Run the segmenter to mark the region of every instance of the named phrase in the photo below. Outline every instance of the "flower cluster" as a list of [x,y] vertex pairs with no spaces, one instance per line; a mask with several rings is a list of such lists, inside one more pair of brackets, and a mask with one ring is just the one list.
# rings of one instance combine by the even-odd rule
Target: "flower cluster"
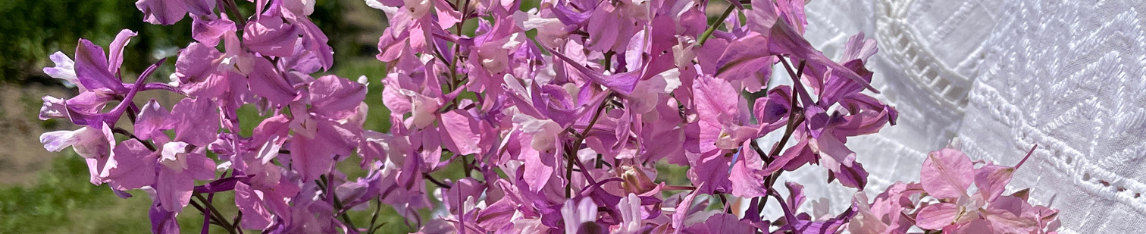
[[[155,24],[172,24],[190,17],[194,41],[180,51],[170,83],[146,81],[163,60],[150,67],[131,83],[124,83],[120,69],[124,47],[136,33],[129,30],[121,31],[107,50],[82,38],[72,60],[59,51],[51,57],[57,66],[43,69],[48,75],[75,83],[81,94],[69,99],[45,97],[40,119],[61,118],[80,126],[78,130],[47,132],[39,138],[50,152],[70,146],[87,161],[93,185],[107,183],[116,194],[128,198],[127,190],[144,188],[155,202],[150,212],[154,233],[179,232],[174,217],[189,204],[205,212],[204,227],[209,221],[235,231],[234,223],[211,209],[211,193],[234,190],[235,204],[242,213],[241,228],[283,231],[314,230],[332,230],[339,225],[316,214],[339,212],[331,209],[332,191],[346,180],[330,166],[351,154],[363,137],[365,85],[331,75],[315,78],[309,75],[333,65],[333,52],[324,34],[307,17],[313,10],[314,0],[257,1],[256,14],[248,17],[234,17],[239,13],[233,1],[193,0],[140,0],[135,4],[145,15],[145,21]],[[162,89],[185,97],[168,108],[153,99],[140,106],[133,102],[137,92]],[[266,116],[256,129],[241,129],[236,109],[252,103]],[[116,124],[125,115],[131,124],[122,128]],[[128,136],[127,140],[117,141],[113,134]],[[105,112],[105,106],[114,102],[115,107]]]
[[[394,127],[390,133],[365,137],[387,155],[367,158],[386,162],[375,169],[384,182],[377,189],[366,183],[367,190],[394,191],[403,197],[382,199],[390,206],[414,210],[430,205],[423,193],[443,202],[444,209],[429,222],[463,231],[482,232],[563,230],[570,233],[585,230],[637,233],[655,229],[705,231],[768,229],[771,224],[755,214],[742,217],[715,215],[692,203],[698,195],[752,199],[754,208],[764,205],[780,172],[820,163],[844,186],[864,188],[867,173],[845,144],[848,137],[873,133],[896,119],[896,110],[865,94],[873,74],[864,67],[864,60],[876,52],[875,42],[858,34],[847,42],[845,55],[833,61],[803,39],[806,23],[802,1],[753,1],[750,6],[730,5],[727,12],[748,17],[746,23],[733,16],[721,20],[727,31],[706,23],[704,1],[542,1],[538,8],[518,12],[520,2],[467,1],[462,5],[438,1],[366,1],[385,12],[391,24],[380,39],[378,59],[389,65],[383,93]],[[457,162],[476,175],[443,183],[438,191],[425,191],[425,175]],[[690,185],[654,184],[657,163],[687,166]],[[769,86],[773,66],[782,63],[793,85]],[[799,228],[827,223],[842,224],[850,214],[828,221],[790,221],[776,227]],[[775,131],[786,139],[766,151],[753,140]],[[461,30],[467,21],[477,25],[471,37]],[[686,191],[666,199],[663,191]],[[677,206],[674,212],[661,212],[663,207]],[[761,96],[750,101],[744,92]]]
[[1024,189],[1008,195],[1002,195],[1014,172],[1030,157],[1030,153],[1014,167],[997,165],[990,162],[972,162],[968,156],[957,150],[948,148],[929,153],[922,167],[921,183],[896,183],[880,194],[869,205],[867,195],[861,191],[854,196],[856,215],[852,217],[847,229],[854,233],[904,233],[914,226],[924,230],[948,233],[1053,233],[1061,225],[1057,218],[1058,211],[1047,207],[1028,203],[1029,189]]
[[[314,0],[256,0],[254,16],[241,16],[233,0],[139,0],[136,4],[151,24],[172,24],[189,16],[195,41],[180,51],[170,83],[145,82],[162,60],[128,84],[120,76],[123,47],[136,33],[124,29],[106,51],[82,38],[73,60],[60,52],[51,56],[56,66],[43,69],[48,75],[76,83],[81,94],[69,99],[45,97],[40,117],[68,119],[81,129],[43,133],[41,140],[50,152],[70,146],[87,160],[93,185],[107,183],[116,194],[127,197],[124,191],[143,188],[155,202],[150,211],[154,232],[178,232],[174,217],[190,204],[203,213],[204,227],[215,224],[229,231],[252,229],[275,233],[374,233],[378,226],[356,227],[345,213],[374,202],[392,207],[415,229],[425,233],[536,233],[540,232],[597,233],[727,233],[770,232],[905,231],[908,225],[937,230],[989,227],[1005,231],[1042,229],[1054,210],[1025,205],[1022,194],[999,196],[1013,169],[987,164],[974,175],[980,194],[966,195],[971,167],[946,150],[932,155],[922,185],[898,185],[869,206],[862,192],[844,213],[815,217],[798,211],[804,200],[801,184],[786,183],[787,199],[773,187],[781,173],[813,164],[826,168],[831,182],[862,190],[867,184],[867,171],[845,144],[850,137],[874,133],[897,120],[897,110],[870,96],[872,74],[864,62],[877,51],[875,41],[858,34],[848,39],[842,57],[830,59],[803,38],[807,25],[803,0],[732,1],[722,17],[709,26],[706,15],[707,1],[675,0],[541,0],[538,7],[522,10],[521,1],[365,0],[368,5],[383,11],[390,25],[379,39],[377,59],[385,63],[382,96],[392,127],[387,133],[366,130],[365,78],[354,81],[334,76],[311,76],[333,65],[333,52],[324,34],[306,17],[313,12]],[[139,107],[132,101],[143,90],[163,90],[185,96],[170,109],[153,100]],[[656,183],[658,165],[686,166],[689,184]],[[232,191],[240,214],[230,219],[214,209],[211,195]],[[366,176],[351,179],[332,165],[354,155]],[[239,119],[236,109],[255,105],[264,119]],[[925,192],[940,202],[933,204],[906,203],[903,198]],[[768,199],[775,198],[784,217],[762,217]],[[439,171],[461,167],[463,178],[435,178]],[[762,148],[755,140],[770,134],[780,136],[780,141]],[[261,121],[255,129],[241,129],[240,121]],[[900,211],[919,206],[918,216],[904,217]],[[719,197],[724,210],[705,209]],[[733,210],[733,202],[749,202],[746,210]],[[773,68],[786,75],[773,82]],[[116,124],[125,115],[130,123],[125,127]],[[965,212],[991,203],[972,215]],[[1010,225],[1030,221],[1038,226]]]

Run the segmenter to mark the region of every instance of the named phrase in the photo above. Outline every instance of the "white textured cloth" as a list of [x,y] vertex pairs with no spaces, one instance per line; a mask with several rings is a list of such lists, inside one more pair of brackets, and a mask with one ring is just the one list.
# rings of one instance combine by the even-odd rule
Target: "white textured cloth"
[[[917,181],[925,153],[944,147],[957,137],[956,144],[974,159],[989,159],[1005,165],[1015,165],[1035,143],[1039,145],[1031,159],[1016,172],[1011,188],[1033,187],[1032,203],[1047,204],[1059,210],[1063,233],[1128,233],[1146,230],[1146,144],[1146,35],[1143,30],[1145,4],[1130,0],[1122,1],[926,0],[906,1],[884,0],[815,0],[807,6],[809,24],[807,38],[830,57],[837,57],[846,39],[859,31],[878,40],[880,52],[868,61],[875,74],[875,86],[884,93],[877,97],[894,105],[900,110],[899,124],[874,135],[854,138],[847,143],[870,173],[868,193],[873,195],[895,181]],[[826,170],[806,167],[781,178],[809,185],[806,191],[811,199],[826,198],[838,205],[850,200],[855,191],[834,183],[820,187],[826,179]],[[764,138],[761,143],[771,144],[775,140]],[[836,213],[844,207],[833,207]]]

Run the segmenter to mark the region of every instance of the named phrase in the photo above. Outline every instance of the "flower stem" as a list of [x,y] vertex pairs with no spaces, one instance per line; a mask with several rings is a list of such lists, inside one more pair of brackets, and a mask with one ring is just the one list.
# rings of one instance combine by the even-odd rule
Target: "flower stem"
[[431,182],[441,188],[449,189],[452,187],[451,186],[439,180],[438,180],[428,173],[423,173],[423,177],[424,177]]
[[698,45],[702,46],[707,40],[715,31],[722,23],[727,17],[729,17],[735,8],[735,5],[729,3],[728,7],[713,25],[708,28],[698,39],[697,44]]
[[201,202],[207,208],[207,212],[209,212],[211,216],[214,216],[216,220],[219,224],[218,225],[222,227],[230,233],[232,234],[236,234],[235,228],[228,222],[225,222],[221,216],[221,212],[220,212],[213,206],[211,202],[210,202],[199,193],[193,193],[193,196]]
[[381,200],[377,200],[375,204],[375,209],[372,214],[371,217],[370,224],[369,222],[368,228],[370,228],[367,233],[369,234],[373,234],[376,230],[375,225],[377,219],[380,212],[381,206]]
[[347,214],[343,209],[343,206],[340,200],[329,182],[326,175],[321,175],[319,187],[323,190],[324,193],[329,194],[333,204],[336,212],[340,213],[339,217],[340,217],[349,228],[354,229],[355,227],[351,220]]
[[[778,156],[795,131],[797,126],[801,124],[804,120],[804,116],[800,114],[797,108],[798,101],[796,92],[799,92],[795,89],[804,87],[798,85],[799,79],[802,75],[805,63],[804,60],[800,62],[798,70],[793,72],[790,65],[784,58],[780,58],[780,60],[792,78],[794,83],[791,95],[791,99],[788,122],[785,128],[785,133],[779,142],[774,146],[768,156],[773,159]],[[782,169],[774,172],[765,178],[765,188],[771,191],[773,186],[777,181],[783,171]],[[766,205],[769,197],[765,196],[759,204],[758,210],[762,211]]]
[[[238,28],[244,28],[246,25],[246,20],[242,15],[238,9],[236,4],[235,4],[234,0],[225,0],[222,2],[226,3],[226,4],[225,8],[231,11],[238,24]],[[258,12],[255,14],[259,14]]]
[[567,161],[566,180],[567,183],[565,191],[565,198],[572,198],[572,180],[573,168],[577,155],[577,151],[581,148],[582,142],[585,138],[589,130],[592,129],[599,118],[608,101],[607,100],[613,97],[614,93],[610,93],[601,101],[586,127],[577,135],[577,139],[573,143],[573,147],[566,154]]

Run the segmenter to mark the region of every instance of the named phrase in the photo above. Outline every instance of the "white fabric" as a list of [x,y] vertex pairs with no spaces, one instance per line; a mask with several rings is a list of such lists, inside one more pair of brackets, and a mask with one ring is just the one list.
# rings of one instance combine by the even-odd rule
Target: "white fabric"
[[[1059,210],[1063,233],[1126,233],[1146,229],[1146,169],[1146,89],[1146,37],[1143,31],[1143,4],[1132,1],[1049,1],[933,0],[899,1],[889,0],[813,0],[807,7],[809,23],[807,38],[830,57],[838,57],[846,38],[861,31],[878,41],[880,52],[868,61],[875,74],[875,86],[884,93],[876,97],[895,105],[900,112],[899,125],[888,127],[878,134],[854,138],[848,144],[870,173],[868,194],[874,194],[895,181],[917,181],[924,154],[947,145],[958,136],[957,145],[975,159],[987,159],[1008,165],[1016,164],[1035,143],[1040,147],[1016,173],[1011,188],[1033,187],[1032,203],[1048,204]],[[827,198],[837,205],[850,200],[854,191],[835,183],[820,187],[826,179],[825,169],[806,167],[781,178],[809,185],[806,190],[810,199]],[[764,138],[761,145],[770,145],[776,139]],[[833,207],[835,213],[844,207]]]

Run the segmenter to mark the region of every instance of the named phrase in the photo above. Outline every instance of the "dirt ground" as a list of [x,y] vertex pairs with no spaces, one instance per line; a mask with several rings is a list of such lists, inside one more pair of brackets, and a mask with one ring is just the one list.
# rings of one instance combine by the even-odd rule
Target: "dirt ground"
[[49,87],[36,83],[24,85],[0,84],[0,186],[9,185],[29,185],[34,183],[37,172],[50,165],[50,161],[58,154],[45,150],[39,141],[39,137],[43,132],[57,130],[76,128],[69,123],[56,121],[56,124],[46,123],[37,118],[39,109],[42,103],[41,98],[45,95],[50,95],[58,97],[68,97],[73,92],[61,87]]
[[[37,172],[46,168],[58,153],[46,151],[39,141],[39,137],[43,132],[62,130],[74,130],[78,127],[63,119],[44,121],[38,119],[39,110],[42,105],[42,96],[49,95],[66,99],[75,95],[76,90],[58,86],[47,86],[37,83],[28,83],[23,85],[5,84],[0,83],[0,186],[13,185],[32,185],[35,181]],[[134,99],[139,106],[154,98],[164,106],[170,108],[181,96],[174,94],[157,91],[142,92]],[[120,123],[122,127],[131,127],[125,123]],[[72,148],[65,148],[64,151],[70,151]]]

